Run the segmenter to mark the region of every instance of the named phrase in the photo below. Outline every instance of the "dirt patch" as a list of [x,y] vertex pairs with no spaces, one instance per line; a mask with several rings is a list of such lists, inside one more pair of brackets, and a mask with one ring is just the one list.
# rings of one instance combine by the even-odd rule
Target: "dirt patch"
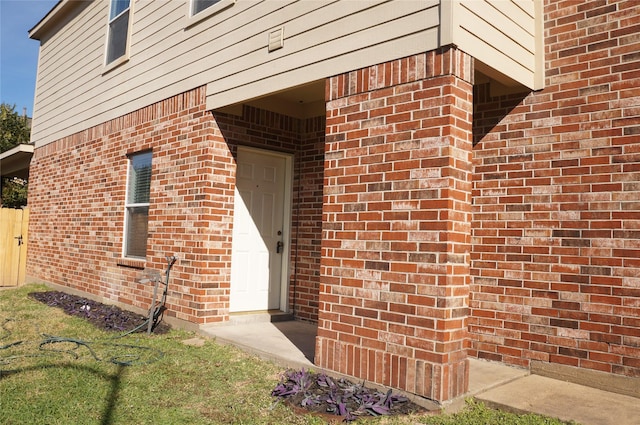
[[[109,305],[78,296],[58,291],[48,291],[46,292],[34,292],[29,294],[30,297],[49,306],[61,308],[66,314],[77,317],[83,318],[98,328],[106,331],[119,332],[126,332],[136,328],[141,327],[135,332],[147,332],[147,327],[145,324],[147,317],[125,310],[113,305]],[[170,330],[170,326],[164,323],[158,323],[153,332],[157,334],[162,334],[166,333]]]

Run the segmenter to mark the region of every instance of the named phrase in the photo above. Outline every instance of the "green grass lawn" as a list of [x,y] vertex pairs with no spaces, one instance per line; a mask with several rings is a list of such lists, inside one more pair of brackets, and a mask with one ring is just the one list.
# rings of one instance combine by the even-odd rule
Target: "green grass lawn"
[[[197,335],[178,330],[162,335],[137,334],[114,340],[113,334],[100,331],[82,319],[67,316],[59,309],[49,307],[28,297],[29,292],[47,289],[43,286],[32,286],[0,291],[0,423],[5,425],[22,424],[266,424],[324,424],[323,420],[315,416],[297,414],[281,403],[275,403],[270,394],[284,369],[228,346],[220,345],[208,338],[202,347],[187,346],[181,342]],[[540,416],[504,414],[471,402],[464,411],[456,415],[422,416],[370,419],[356,423],[395,424],[512,424],[516,425],[563,424]],[[79,344],[66,341],[58,342],[52,336],[77,339]]]

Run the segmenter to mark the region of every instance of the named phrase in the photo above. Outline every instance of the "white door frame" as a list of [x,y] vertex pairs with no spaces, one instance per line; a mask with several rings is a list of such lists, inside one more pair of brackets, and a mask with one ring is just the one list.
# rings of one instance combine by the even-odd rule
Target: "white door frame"
[[280,286],[281,290],[280,299],[280,310],[284,312],[289,312],[289,267],[291,256],[291,233],[293,185],[293,162],[294,158],[293,154],[259,148],[244,146],[238,146],[238,152],[243,151],[251,152],[257,154],[276,156],[281,158],[285,161],[283,197],[283,219],[282,240],[284,244],[282,256],[281,269],[281,279]]

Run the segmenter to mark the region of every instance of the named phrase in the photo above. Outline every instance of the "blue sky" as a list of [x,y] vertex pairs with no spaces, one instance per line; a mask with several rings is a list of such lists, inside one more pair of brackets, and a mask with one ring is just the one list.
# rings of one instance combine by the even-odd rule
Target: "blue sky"
[[36,73],[38,56],[39,42],[28,37],[28,31],[36,25],[56,4],[58,0],[0,0],[0,101],[11,105],[15,104],[17,112],[21,113],[26,106],[28,115],[32,117]]

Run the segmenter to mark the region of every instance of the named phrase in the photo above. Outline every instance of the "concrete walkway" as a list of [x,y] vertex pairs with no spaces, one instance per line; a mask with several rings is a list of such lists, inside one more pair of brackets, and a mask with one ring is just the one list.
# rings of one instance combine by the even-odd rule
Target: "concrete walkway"
[[[640,425],[640,399],[536,375],[532,375],[526,370],[512,367],[497,363],[471,359],[469,393],[443,406],[444,412],[453,412],[463,407],[465,397],[472,396],[489,406],[512,412],[530,412],[542,414],[568,421],[572,420],[584,425]],[[225,326],[213,326],[201,330],[202,334],[214,338],[221,343],[232,344],[252,353],[275,362],[285,367],[300,368],[314,368],[312,361],[315,349],[316,325],[293,321],[272,323],[268,322],[258,322]]]
[[531,375],[528,371],[507,366],[503,364],[470,359],[470,394],[488,406],[518,413],[530,412],[542,414],[568,421],[572,420],[584,425],[640,425],[640,399],[537,375]]

